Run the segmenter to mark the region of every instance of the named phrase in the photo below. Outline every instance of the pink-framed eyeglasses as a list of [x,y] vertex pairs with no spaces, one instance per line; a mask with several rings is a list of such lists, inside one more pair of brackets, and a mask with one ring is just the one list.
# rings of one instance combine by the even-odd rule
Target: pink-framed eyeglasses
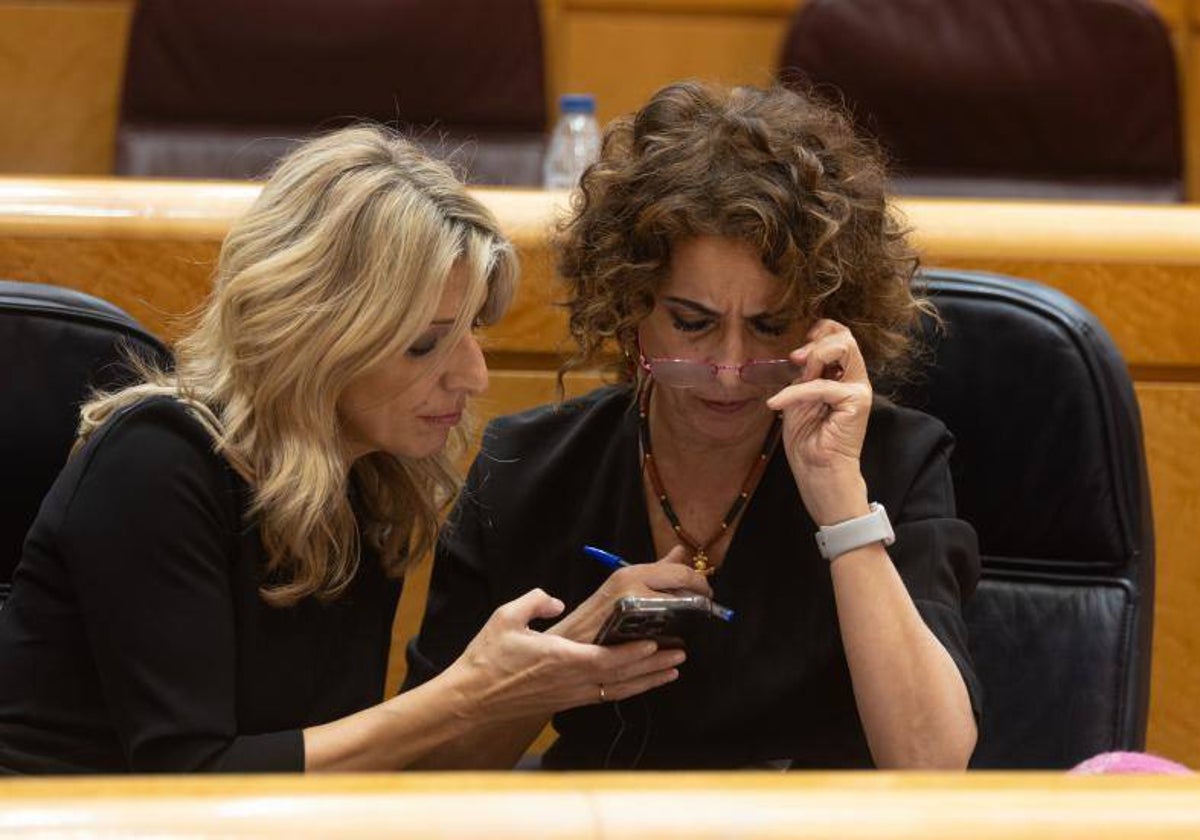
[[639,367],[662,385],[677,388],[690,388],[703,386],[715,380],[722,370],[735,371],[744,382],[755,386],[767,388],[781,388],[791,383],[803,370],[789,359],[750,360],[740,364],[720,363],[674,358],[656,357],[648,358],[639,350],[638,359]]

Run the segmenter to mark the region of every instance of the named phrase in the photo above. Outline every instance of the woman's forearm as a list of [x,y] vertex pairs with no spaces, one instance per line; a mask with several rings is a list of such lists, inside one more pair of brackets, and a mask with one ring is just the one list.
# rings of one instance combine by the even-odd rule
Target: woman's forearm
[[512,766],[552,712],[597,702],[597,686],[606,686],[611,699],[620,700],[675,680],[682,657],[679,651],[658,649],[651,641],[600,648],[528,629],[533,620],[559,617],[564,605],[539,590],[534,590],[498,608],[451,667],[427,683],[376,706],[336,721],[304,730],[307,770],[393,770],[415,765],[449,767]]
[[453,667],[424,685],[374,706],[335,721],[306,728],[303,733],[305,749],[305,769],[310,772],[333,771],[382,771],[404,769],[437,754],[459,739],[471,735],[478,727],[478,711]]
[[514,767],[549,722],[549,716],[537,716],[500,724],[482,725],[467,734],[428,752],[410,765],[410,769],[437,770],[502,770]]
[[874,760],[880,768],[965,769],[975,744],[977,732],[965,684],[953,660],[923,621],[882,544],[873,544],[842,555],[833,562],[832,571],[838,618],[858,709]]
[[424,685],[345,718],[304,729],[305,771],[381,771],[405,769],[507,769],[513,767],[549,721],[548,714],[498,722],[487,718],[484,711],[470,698],[470,690],[453,667]]

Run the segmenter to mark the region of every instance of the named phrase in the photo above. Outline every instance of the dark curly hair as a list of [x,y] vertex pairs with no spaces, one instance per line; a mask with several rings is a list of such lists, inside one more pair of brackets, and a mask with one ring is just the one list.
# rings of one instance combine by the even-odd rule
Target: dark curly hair
[[[746,241],[756,248],[766,268],[786,283],[783,305],[802,318],[828,317],[847,325],[855,335],[871,373],[901,379],[914,354],[913,329],[920,311],[935,315],[932,305],[914,293],[911,283],[919,263],[885,191],[885,172],[877,147],[857,136],[841,112],[806,95],[780,87],[727,89],[689,80],[660,89],[639,112],[615,120],[606,131],[599,160],[584,173],[569,217],[560,224],[555,237],[559,272],[568,285],[569,330],[579,349],[561,371],[604,362],[613,342],[628,355],[633,351],[637,323],[652,309],[658,285],[667,273],[674,244],[692,236],[719,235]],[[617,365],[620,378],[631,378],[628,366]]]

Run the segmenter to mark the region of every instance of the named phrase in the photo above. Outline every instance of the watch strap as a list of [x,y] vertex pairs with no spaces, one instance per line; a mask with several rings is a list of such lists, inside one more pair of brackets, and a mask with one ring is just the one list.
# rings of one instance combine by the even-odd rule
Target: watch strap
[[872,502],[868,514],[829,526],[823,526],[817,532],[815,537],[821,556],[831,561],[848,552],[876,542],[882,542],[886,547],[895,543],[895,534],[883,504]]

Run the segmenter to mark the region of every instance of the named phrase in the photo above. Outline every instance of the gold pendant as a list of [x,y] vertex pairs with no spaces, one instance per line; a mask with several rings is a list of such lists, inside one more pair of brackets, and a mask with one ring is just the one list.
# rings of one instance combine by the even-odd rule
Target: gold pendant
[[708,561],[706,553],[701,549],[694,555],[692,560],[694,569],[702,574],[707,575],[711,574],[713,570]]

